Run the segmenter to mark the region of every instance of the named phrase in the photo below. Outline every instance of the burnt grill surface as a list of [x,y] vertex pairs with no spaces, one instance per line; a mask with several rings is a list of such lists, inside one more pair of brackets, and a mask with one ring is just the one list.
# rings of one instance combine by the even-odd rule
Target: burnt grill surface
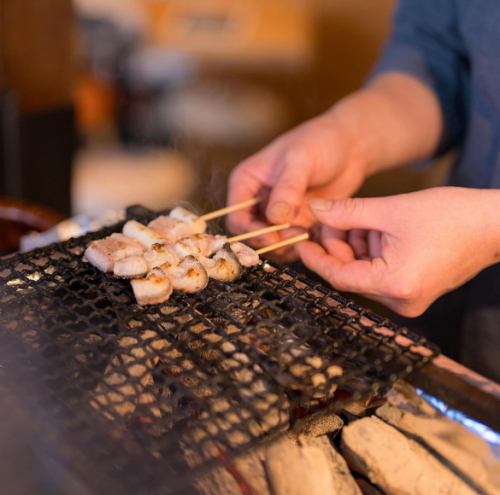
[[[68,483],[77,478],[90,493],[189,493],[194,474],[273,437],[288,427],[297,411],[305,407],[320,408],[371,392],[379,392],[393,382],[429,362],[439,352],[433,345],[287,268],[277,268],[268,264],[247,271],[241,279],[229,285],[212,281],[205,291],[188,296],[176,292],[167,303],[143,308],[136,304],[128,282],[106,276],[81,259],[87,243],[121,229],[120,224],[86,236],[0,260],[0,395],[9,406],[8,416],[39,449],[33,454],[51,458],[71,475],[61,476]],[[142,221],[152,217],[153,213],[136,209],[132,216]]]

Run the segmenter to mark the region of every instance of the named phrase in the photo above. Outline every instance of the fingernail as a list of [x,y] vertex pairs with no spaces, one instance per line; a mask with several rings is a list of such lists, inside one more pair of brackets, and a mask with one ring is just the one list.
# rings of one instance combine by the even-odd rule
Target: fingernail
[[309,205],[312,210],[321,211],[327,211],[331,209],[333,202],[334,201],[326,199],[320,198],[316,198],[309,201]]
[[284,202],[278,202],[273,204],[270,208],[268,212],[268,216],[271,220],[275,220],[279,221],[287,219],[289,214],[291,213],[291,207],[288,203]]

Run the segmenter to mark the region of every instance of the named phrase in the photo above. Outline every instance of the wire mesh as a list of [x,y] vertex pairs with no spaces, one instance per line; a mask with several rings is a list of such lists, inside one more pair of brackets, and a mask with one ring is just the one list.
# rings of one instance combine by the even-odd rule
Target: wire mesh
[[[439,352],[433,345],[288,268],[278,268],[267,263],[249,270],[234,283],[211,282],[204,291],[191,295],[175,293],[167,303],[146,307],[137,306],[128,282],[111,278],[82,260],[83,251],[89,242],[118,230],[121,224],[89,235],[0,260],[0,395],[11,404],[17,418],[30,425],[30,433],[58,463],[62,463],[94,493],[190,493],[196,474],[289,428],[297,407],[312,409],[333,403],[340,407],[345,400],[380,392],[396,380],[428,362]],[[153,214],[136,210],[134,217],[141,220]]]

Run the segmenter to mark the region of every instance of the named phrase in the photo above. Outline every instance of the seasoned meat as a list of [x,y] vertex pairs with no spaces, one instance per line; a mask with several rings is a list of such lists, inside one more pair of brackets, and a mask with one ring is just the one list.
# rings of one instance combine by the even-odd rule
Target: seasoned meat
[[176,242],[180,239],[188,236],[192,234],[191,224],[168,216],[163,215],[158,217],[149,223],[148,227],[154,231],[162,237],[166,243],[172,244]]
[[132,256],[130,257],[124,258],[115,262],[114,269],[114,275],[118,277],[125,278],[135,278],[145,276],[148,272],[149,268],[147,263],[143,256]]
[[192,234],[204,233],[206,230],[206,222],[196,215],[185,208],[181,207],[177,207],[170,211],[169,216],[173,218],[190,224],[191,232]]
[[200,262],[203,264],[210,278],[224,282],[229,282],[234,280],[239,277],[242,272],[242,267],[234,253],[226,248],[224,248],[216,252],[217,253],[211,258],[200,258]]
[[113,272],[114,265],[117,261],[127,257],[141,255],[145,250],[144,246],[136,240],[130,238],[122,234],[115,233],[108,237],[94,241],[89,245],[85,252],[86,259],[93,265],[103,272]]
[[191,255],[196,257],[199,256],[208,257],[223,247],[227,241],[226,236],[205,234],[196,234],[179,240],[175,245],[176,251],[182,256],[187,256]]
[[169,278],[163,271],[158,268],[155,268],[149,272],[146,278],[137,278],[132,280],[131,283],[132,287],[137,303],[141,305],[158,304],[168,300],[173,290],[173,285]]
[[240,264],[244,267],[250,267],[258,265],[260,262],[259,256],[255,250],[245,244],[240,242],[230,243],[230,248],[236,256]]
[[144,254],[144,258],[148,264],[150,269],[161,266],[166,263],[173,265],[178,264],[182,259],[177,252],[173,246],[169,244],[153,244]]
[[207,286],[209,279],[207,272],[200,262],[192,256],[187,256],[178,265],[165,264],[160,267],[172,282],[174,289],[188,293],[193,293],[202,290]]
[[140,223],[134,220],[130,220],[124,225],[123,230],[123,234],[133,239],[135,239],[148,248],[155,244],[164,242],[164,240],[160,234]]

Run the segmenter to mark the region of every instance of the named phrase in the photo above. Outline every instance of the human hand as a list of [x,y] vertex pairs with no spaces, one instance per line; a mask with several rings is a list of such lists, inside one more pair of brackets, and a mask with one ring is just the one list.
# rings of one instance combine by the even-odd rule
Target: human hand
[[[362,151],[362,145],[345,123],[347,119],[338,117],[336,112],[330,111],[290,131],[277,139],[261,151],[241,163],[233,172],[230,178],[228,204],[234,204],[259,195],[262,199],[260,208],[236,212],[228,217],[228,226],[230,230],[237,233],[246,232],[260,228],[270,223],[278,224],[288,222],[298,227],[309,228],[315,220],[309,209],[307,199],[313,197],[337,198],[350,195],[358,189],[365,177],[365,163]],[[273,243],[297,233],[296,231],[284,231],[255,239],[253,245],[257,247]]]
[[321,225],[321,245],[311,242],[301,243],[297,247],[300,257],[306,266],[321,276],[338,290],[358,293],[383,304],[402,315],[412,317],[420,315],[438,297],[464,283],[486,267],[500,260],[500,222],[497,218],[500,191],[443,187],[384,198],[354,199],[350,198],[334,201],[312,200],[310,204],[312,212]]

